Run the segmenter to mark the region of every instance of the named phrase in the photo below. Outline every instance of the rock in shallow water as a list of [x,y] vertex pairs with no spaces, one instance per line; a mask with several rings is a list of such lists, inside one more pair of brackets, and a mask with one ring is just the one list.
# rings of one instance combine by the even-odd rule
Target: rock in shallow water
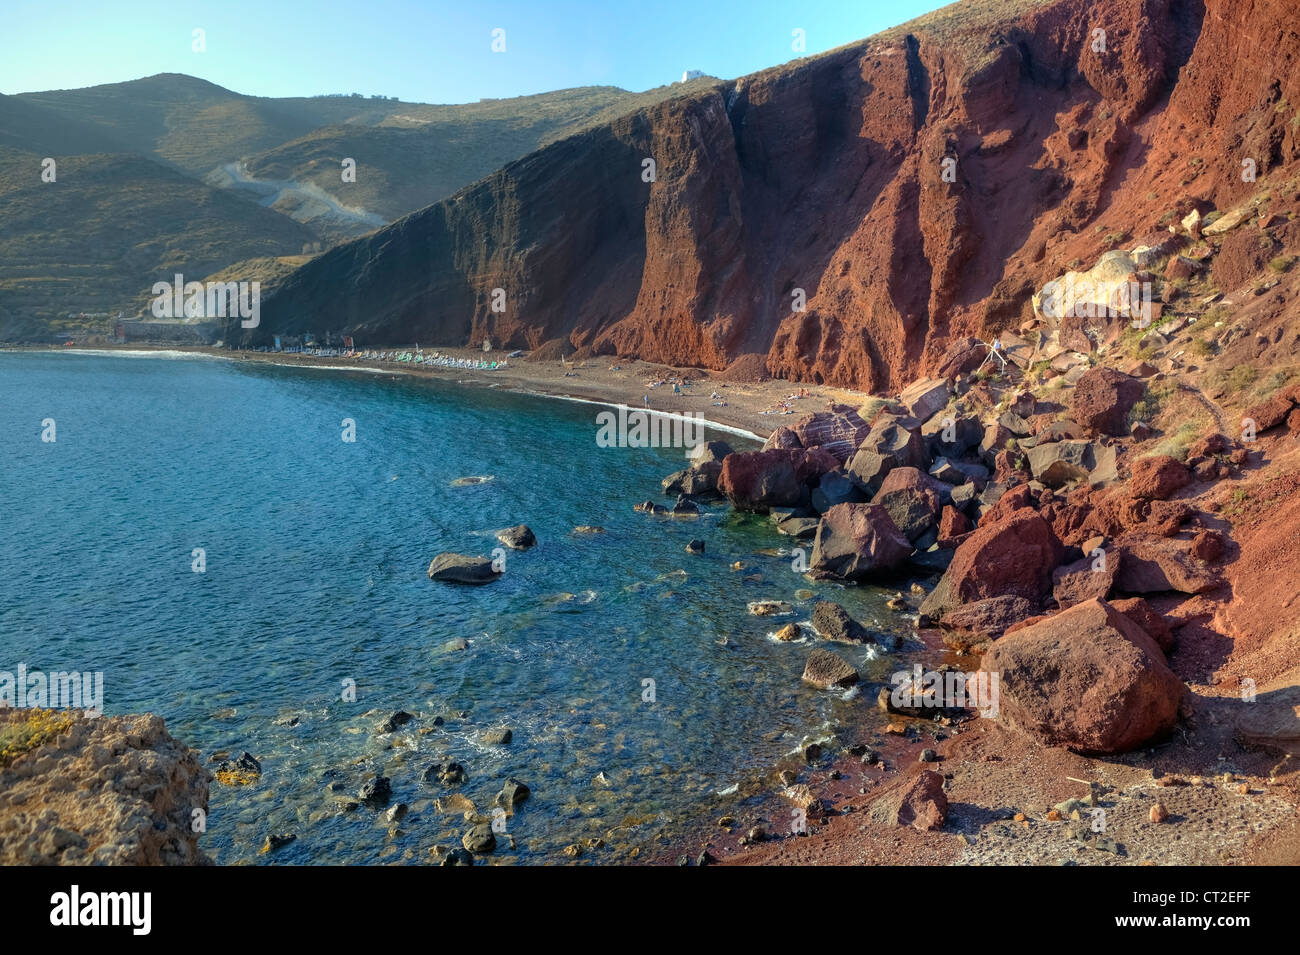
[[494,567],[491,559],[452,553],[444,553],[435,557],[431,562],[428,569],[428,578],[438,581],[479,585],[488,583],[497,579],[502,575]]
[[520,524],[512,527],[506,528],[497,532],[496,536],[499,541],[512,549],[523,550],[533,547],[538,543],[533,531],[526,524]]
[[472,853],[488,853],[494,850],[496,846],[496,839],[490,824],[481,824],[475,826],[466,832],[462,838],[462,844],[466,850]]
[[803,681],[824,690],[833,686],[848,686],[859,681],[859,675],[854,667],[841,657],[834,653],[826,650],[814,650],[808,659],[802,677]]

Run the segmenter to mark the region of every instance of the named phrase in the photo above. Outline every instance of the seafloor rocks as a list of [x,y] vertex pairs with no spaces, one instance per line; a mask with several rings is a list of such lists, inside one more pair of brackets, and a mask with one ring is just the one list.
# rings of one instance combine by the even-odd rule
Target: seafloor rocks
[[0,758],[0,865],[197,865],[211,862],[198,847],[199,834],[193,830],[194,810],[207,811],[211,776],[193,751],[167,733],[163,719],[152,714],[89,718],[78,711],[11,708],[0,710],[0,735],[5,753]]
[[924,770],[905,786],[884,794],[872,803],[868,813],[872,820],[883,824],[909,826],[922,831],[931,831],[941,829],[947,817],[948,801],[944,792],[942,775],[932,770]]
[[494,804],[510,812],[516,806],[527,800],[531,794],[531,790],[526,784],[514,777],[508,777],[502,789],[494,799]]
[[980,526],[956,548],[950,565],[938,584],[921,605],[921,612],[934,619],[940,619],[947,611],[965,603],[1005,595],[1021,597],[1035,604],[1050,591],[1053,571],[1060,562],[1063,549],[1045,520],[1030,508],[1021,508],[1002,520]]
[[878,505],[846,503],[833,506],[823,516],[816,535],[809,570],[814,576],[859,579],[895,568],[911,555],[914,547],[895,525],[887,510]]
[[1129,751],[1168,733],[1175,724],[1184,686],[1166,664],[1160,647],[1132,620],[1102,600],[1093,599],[1016,631],[995,642],[981,660],[981,670],[999,674],[997,720],[1046,744],[1065,747],[1084,754],[1113,754]]
[[496,536],[499,541],[512,549],[523,550],[529,549],[538,543],[534,533],[527,525],[520,524],[498,531]]
[[489,583],[500,577],[502,573],[494,568],[492,559],[446,552],[437,556],[431,562],[428,569],[428,577],[432,580],[476,585]]
[[1145,393],[1145,385],[1141,380],[1107,367],[1096,367],[1085,373],[1075,385],[1071,400],[1071,417],[1081,425],[1101,434],[1116,436],[1127,433],[1127,417],[1133,406]]
[[871,640],[871,634],[866,628],[856,621],[839,605],[831,601],[819,600],[814,605],[812,619],[813,626],[817,633],[825,639],[849,643],[860,643]]
[[836,686],[849,686],[859,681],[859,675],[854,667],[841,657],[831,651],[819,649],[813,651],[808,658],[802,677],[803,681],[819,688],[825,689]]

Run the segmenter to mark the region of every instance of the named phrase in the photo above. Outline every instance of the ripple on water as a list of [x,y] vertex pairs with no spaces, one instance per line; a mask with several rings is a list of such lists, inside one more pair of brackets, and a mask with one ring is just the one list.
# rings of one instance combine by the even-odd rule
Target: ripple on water
[[[872,626],[891,626],[881,593],[809,582],[790,569],[789,552],[765,517],[709,511],[698,521],[658,521],[630,509],[681,464],[680,451],[596,448],[595,407],[432,382],[217,362],[1,354],[0,403],[11,461],[0,478],[9,529],[0,556],[0,580],[24,582],[0,599],[0,619],[12,665],[103,670],[107,712],[158,711],[173,732],[203,754],[253,752],[264,771],[249,787],[213,786],[205,849],[223,864],[426,862],[434,845],[455,846],[473,817],[487,818],[506,778],[524,780],[533,794],[506,819],[507,836],[492,862],[568,861],[566,846],[582,845],[579,862],[624,860],[664,845],[689,828],[771,791],[769,768],[805,739],[837,726],[864,706],[860,694],[818,692],[799,682],[809,643],[770,640],[776,620],[748,613],[751,602],[779,599],[795,608],[778,620],[805,622],[808,599],[835,599]],[[483,530],[522,522],[537,532],[539,547],[509,554],[506,574],[484,588],[436,584],[424,572],[438,551],[486,552]],[[353,802],[365,780],[383,773],[409,811],[400,822]],[[463,763],[469,778],[460,786],[426,785],[425,768],[451,759]],[[41,445],[25,422],[50,416],[59,421],[58,445]],[[884,664],[867,648],[837,648],[865,673]],[[416,718],[389,735],[375,725],[397,708]],[[296,833],[297,840],[268,854],[259,852],[270,833]],[[513,730],[509,745],[486,745],[479,734],[500,726]],[[356,442],[339,440],[343,417],[356,421]],[[706,539],[705,555],[683,554],[693,537]],[[204,573],[191,569],[195,547],[207,554]]]

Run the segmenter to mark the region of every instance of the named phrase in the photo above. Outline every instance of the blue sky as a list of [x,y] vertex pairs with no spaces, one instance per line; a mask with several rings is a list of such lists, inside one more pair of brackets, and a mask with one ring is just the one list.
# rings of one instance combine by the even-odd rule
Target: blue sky
[[[534,0],[514,3],[485,0],[317,0],[313,2],[158,0],[4,0],[0,17],[0,93],[89,86],[166,72],[188,73],[245,94],[291,96],[354,92],[395,96],[411,101],[450,103],[528,94],[576,86],[611,85],[639,91],[678,79],[686,68],[730,79],[794,58],[792,30],[803,29],[810,55],[862,38],[945,4],[939,0],[603,0]],[[497,27],[505,30],[505,53],[492,53],[492,33]],[[206,53],[192,51],[192,30],[206,31]]]

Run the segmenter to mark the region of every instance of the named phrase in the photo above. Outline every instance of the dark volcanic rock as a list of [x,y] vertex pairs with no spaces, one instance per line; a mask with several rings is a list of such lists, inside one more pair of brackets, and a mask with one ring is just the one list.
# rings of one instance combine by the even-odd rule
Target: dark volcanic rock
[[471,584],[485,584],[495,580],[502,575],[494,569],[492,560],[484,558],[445,552],[432,559],[428,569],[428,578],[438,581]]
[[871,633],[854,619],[839,605],[833,602],[824,600],[815,602],[812,617],[812,625],[819,635],[829,640],[852,643],[870,641]]
[[497,532],[496,536],[499,541],[509,547],[519,550],[524,550],[535,546],[537,541],[533,531],[527,525],[521,524]]
[[816,576],[829,576],[850,579],[859,579],[895,568],[910,556],[913,549],[911,544],[895,525],[885,509],[875,504],[840,504],[831,508],[823,516],[816,535],[809,570]]

